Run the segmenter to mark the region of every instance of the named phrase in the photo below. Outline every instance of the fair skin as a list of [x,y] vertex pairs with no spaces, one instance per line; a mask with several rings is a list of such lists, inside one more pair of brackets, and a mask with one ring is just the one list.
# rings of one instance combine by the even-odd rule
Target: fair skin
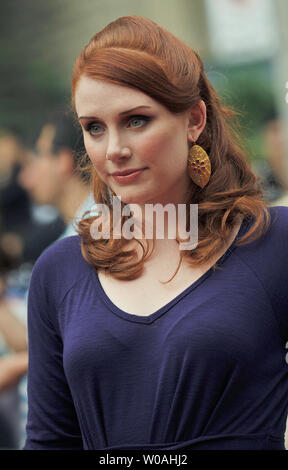
[[16,385],[23,376],[27,373],[28,363],[28,351],[21,351],[23,352],[18,352],[12,355],[8,355],[0,358],[0,393],[7,390]]
[[3,296],[0,300],[0,331],[3,336],[8,347],[12,350],[16,352],[21,352],[27,350],[27,333],[25,325],[11,312],[10,308],[9,303]]
[[[191,111],[177,115],[170,112],[163,106],[147,95],[138,90],[89,78],[84,76],[80,80],[76,91],[75,102],[77,113],[82,126],[86,150],[101,179],[121,198],[123,202],[140,204],[151,203],[156,204],[181,203],[190,184],[189,178],[186,170],[189,141],[197,140],[205,125],[206,119],[206,109],[203,100]],[[129,168],[144,168],[148,168],[135,183],[123,186],[116,182],[111,176],[112,172]],[[121,112],[140,106],[144,106],[121,117]]]
[[[76,89],[75,104],[77,114],[82,127],[86,150],[99,176],[123,202],[138,204],[143,210],[146,203],[155,204],[160,203],[164,206],[169,203],[176,205],[185,202],[185,195],[191,183],[187,170],[187,163],[189,144],[198,139],[206,124],[206,107],[203,101],[183,113],[176,115],[149,96],[136,89],[82,76]],[[166,281],[174,274],[179,262],[179,247],[175,239],[156,239],[154,253],[145,264],[143,274],[137,279],[126,281],[116,279],[99,269],[98,276],[104,290],[113,303],[126,312],[141,315],[149,315],[168,303],[203,274],[222,256],[234,239],[240,227],[240,223],[234,230],[228,242],[218,254],[208,264],[192,268],[184,259],[177,275],[169,284],[162,284],[158,281]],[[125,184],[121,184],[114,180],[110,173],[131,168],[146,168],[137,179]],[[132,240],[128,245],[136,249],[140,257],[142,252],[137,243]],[[123,113],[135,107],[139,108],[124,114]]]

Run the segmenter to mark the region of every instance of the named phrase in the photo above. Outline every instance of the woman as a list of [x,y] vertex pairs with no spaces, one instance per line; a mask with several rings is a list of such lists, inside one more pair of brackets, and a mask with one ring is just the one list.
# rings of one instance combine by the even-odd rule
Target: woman
[[[73,105],[82,128],[86,148],[91,164],[95,202],[108,208],[101,227],[110,230],[110,238],[95,237],[95,213],[79,222],[79,234],[56,243],[42,254],[34,267],[29,292],[29,410],[26,449],[283,449],[288,396],[288,367],[285,358],[288,333],[287,262],[288,209],[282,207],[266,208],[261,189],[228,123],[233,113],[224,107],[205,75],[202,63],[197,54],[181,41],[148,19],[130,16],[119,18],[93,37],[76,61],[72,81]],[[198,243],[195,249],[179,249],[180,241],[186,238],[177,231],[174,238],[169,236],[169,219],[164,218],[164,238],[159,237],[152,217],[145,214],[148,204],[177,207],[198,207]],[[140,229],[146,217],[153,229],[153,237],[116,236],[112,225],[115,198],[122,208],[134,204],[140,209],[133,220]],[[122,212],[120,229],[127,221],[128,212]],[[186,228],[191,220],[191,213],[187,210]],[[175,221],[180,221],[178,210]]]

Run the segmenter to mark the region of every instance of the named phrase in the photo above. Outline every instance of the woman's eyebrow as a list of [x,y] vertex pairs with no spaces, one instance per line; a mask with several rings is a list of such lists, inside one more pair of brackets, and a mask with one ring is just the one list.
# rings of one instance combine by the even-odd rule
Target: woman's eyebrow
[[[124,111],[118,114],[121,116],[124,115],[141,108],[151,108],[151,106],[144,105],[140,105],[140,106],[135,107],[128,110]],[[77,119],[81,120],[82,119],[100,119],[95,116],[81,116]]]

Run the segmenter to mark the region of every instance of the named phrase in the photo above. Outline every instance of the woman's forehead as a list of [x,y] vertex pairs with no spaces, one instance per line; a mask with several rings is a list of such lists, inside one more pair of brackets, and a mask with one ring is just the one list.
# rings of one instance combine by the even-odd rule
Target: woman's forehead
[[89,114],[97,110],[101,111],[114,110],[120,113],[128,110],[127,106],[131,108],[139,106],[151,106],[149,107],[161,106],[153,98],[141,91],[135,88],[124,86],[114,83],[109,82],[104,80],[94,79],[83,75],[80,79],[75,92],[75,105],[78,116]]

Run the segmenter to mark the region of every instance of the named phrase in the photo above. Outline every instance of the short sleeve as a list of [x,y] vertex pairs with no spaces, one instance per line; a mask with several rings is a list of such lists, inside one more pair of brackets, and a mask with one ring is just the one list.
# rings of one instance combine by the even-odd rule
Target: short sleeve
[[53,270],[47,261],[50,257],[42,254],[35,264],[32,273],[29,287],[28,300],[28,339],[29,355],[28,378],[28,412],[24,450],[83,450],[83,445],[79,425],[70,390],[65,375],[62,358],[63,345],[60,332],[57,326],[57,310],[56,303],[53,297],[52,287]]

